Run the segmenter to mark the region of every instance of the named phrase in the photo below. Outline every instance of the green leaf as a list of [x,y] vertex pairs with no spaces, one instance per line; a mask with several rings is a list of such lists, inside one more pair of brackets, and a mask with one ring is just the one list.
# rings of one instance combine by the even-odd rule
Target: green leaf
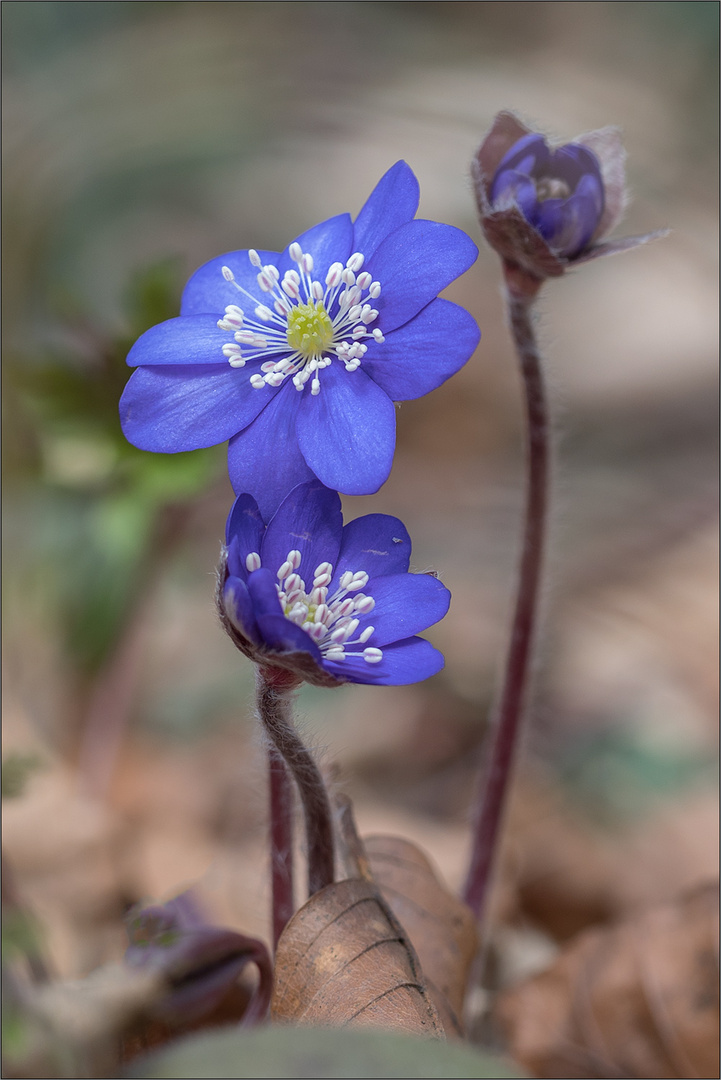
[[124,298],[124,307],[130,319],[133,332],[138,335],[157,323],[165,321],[178,315],[183,281],[183,267],[181,258],[171,256],[155,262],[135,272],[131,277],[126,288]]
[[20,796],[23,792],[30,775],[43,766],[43,760],[40,755],[34,753],[24,754],[11,751],[2,761],[2,777],[1,781],[3,798],[11,798]]
[[125,1076],[150,1080],[162,1078],[318,1078],[445,1078],[516,1078],[524,1075],[511,1064],[456,1042],[444,1043],[367,1028],[359,1030],[279,1026],[268,1026],[248,1033],[227,1029],[217,1033],[186,1037],[161,1052],[138,1060]]
[[14,959],[40,954],[42,943],[42,933],[39,925],[33,917],[26,912],[16,908],[7,909],[4,905],[2,924],[2,948],[4,964],[10,964]]

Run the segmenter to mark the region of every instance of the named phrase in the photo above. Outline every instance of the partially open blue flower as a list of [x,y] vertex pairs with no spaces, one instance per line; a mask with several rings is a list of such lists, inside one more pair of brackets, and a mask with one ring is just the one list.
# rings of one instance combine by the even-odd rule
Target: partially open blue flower
[[503,110],[497,115],[473,159],[472,174],[481,227],[487,241],[502,258],[506,286],[511,297],[533,299],[546,278],[559,276],[584,262],[625,251],[667,234],[665,230],[640,236],[606,239],[621,218],[628,199],[625,180],[625,154],[619,129],[611,126],[577,136],[571,143],[552,149],[540,133],[533,132],[513,114]]
[[136,367],[120,402],[121,425],[128,440],[142,449],[170,453],[192,450],[229,440],[229,472],[235,491],[253,494],[267,519],[293,487],[316,476],[329,487],[350,494],[373,494],[389,476],[395,445],[395,401],[417,398],[439,386],[470,358],[481,335],[467,311],[436,296],[475,261],[478,249],[462,231],[450,226],[414,218],[419,198],[418,180],[402,160],[383,176],[354,222],[344,213],[303,233],[282,252],[240,250],[213,259],[193,274],[183,294],[180,316],[150,329],[133,346],[127,362]]
[[554,150],[549,148],[542,135],[529,133],[516,142],[501,160],[491,184],[490,199],[494,211],[518,207],[526,219],[541,235],[556,254],[569,259],[578,253],[591,241],[604,212],[604,186],[598,159],[588,148],[578,143],[569,143]]
[[443,668],[443,655],[416,634],[440,620],[448,609],[451,594],[433,575],[408,573],[411,544],[406,528],[396,517],[374,513],[343,525],[339,495],[316,480],[300,484],[287,496],[266,528],[252,495],[239,495],[232,508],[226,528],[227,556],[221,571],[219,602],[224,624],[239,648],[258,663],[283,668],[318,686],[349,682],[397,685],[418,682]]

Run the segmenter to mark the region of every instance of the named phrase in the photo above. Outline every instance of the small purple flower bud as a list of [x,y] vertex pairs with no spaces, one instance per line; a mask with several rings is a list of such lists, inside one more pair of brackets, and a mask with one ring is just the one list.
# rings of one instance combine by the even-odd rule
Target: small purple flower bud
[[480,220],[486,239],[502,258],[508,288],[517,296],[533,298],[545,278],[560,276],[571,266],[604,255],[623,251],[665,234],[664,231],[612,242],[598,243],[617,224],[626,206],[625,155],[618,128],[610,127],[591,132],[557,148],[550,147],[543,136],[526,128],[511,112],[499,113],[478,151],[472,169]]
[[263,941],[206,923],[191,895],[186,893],[162,905],[132,909],[127,920],[127,931],[130,944],[125,954],[125,961],[129,966],[157,971],[167,980],[168,993],[155,1008],[157,1018],[173,1024],[190,1022],[209,1014],[234,987],[241,973],[248,963],[254,963],[259,971],[259,982],[240,1023],[247,1027],[266,1017],[272,990],[272,963]]

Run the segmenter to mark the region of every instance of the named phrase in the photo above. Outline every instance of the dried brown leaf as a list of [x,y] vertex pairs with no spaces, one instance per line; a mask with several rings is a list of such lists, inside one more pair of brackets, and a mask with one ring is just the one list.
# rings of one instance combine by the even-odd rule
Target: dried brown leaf
[[276,956],[276,983],[271,1004],[271,1015],[274,1020],[306,1025],[354,1026],[368,1025],[440,1038],[444,1037],[443,1028],[426,988],[418,960],[405,934],[372,883],[362,879],[350,879],[333,884],[318,892],[298,911],[281,936]]
[[363,839],[374,878],[384,897],[407,932],[419,957],[428,988],[447,1034],[463,1035],[462,1018],[464,997],[471,965],[478,948],[476,921],[470,909],[445,887],[426,856],[417,846],[402,838],[391,836],[373,836]]
[[512,884],[516,909],[503,914],[522,924],[529,919],[556,940],[567,941],[589,926],[618,919],[622,910],[619,895],[621,868],[619,853],[602,833],[592,828],[560,800],[557,792],[548,782],[526,777],[517,787],[511,802],[507,833],[501,852],[501,875]]
[[675,903],[644,910],[633,918],[606,929],[585,931],[565,950],[551,968],[501,996],[495,1012],[507,1032],[511,1053],[537,1077],[713,1078],[719,1076],[718,885],[699,888]]

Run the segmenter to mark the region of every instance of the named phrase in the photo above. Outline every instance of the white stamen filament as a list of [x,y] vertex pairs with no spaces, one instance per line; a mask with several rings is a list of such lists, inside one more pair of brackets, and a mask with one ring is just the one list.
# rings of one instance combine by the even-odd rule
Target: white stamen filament
[[[368,645],[360,651],[348,651],[351,646],[364,646],[375,632],[374,626],[367,626],[355,637],[360,626],[360,619],[375,607],[374,599],[358,591],[368,583],[369,575],[363,571],[347,571],[342,574],[333,595],[328,594],[333,575],[333,565],[324,561],[314,569],[312,589],[307,593],[305,582],[299,573],[303,553],[293,548],[277,571],[277,589],[281,610],[286,618],[303,629],[317,644],[324,660],[340,663],[348,657],[361,657],[369,664],[378,663],[383,657],[382,650]],[[260,554],[252,552],[246,556],[245,564],[249,573],[261,567]]]
[[[253,249],[247,252],[260,292],[268,294],[268,304],[261,301],[238,282],[232,269],[226,266],[221,267],[223,278],[252,302],[253,318],[237,305],[229,304],[217,327],[233,334],[235,344],[223,345],[222,351],[230,366],[239,368],[250,362],[259,362],[258,367],[248,378],[253,389],[281,386],[288,377],[300,393],[309,384],[311,396],[318,396],[322,387],[320,372],[336,358],[342,362],[347,372],[352,373],[360,367],[367,348],[364,339],[381,343],[385,340],[379,328],[369,328],[380,313],[370,304],[381,294],[381,286],[368,271],[360,272],[365,260],[362,252],[354,252],[345,262],[332,263],[325,276],[325,284],[313,278],[314,257],[296,241],[288,248],[290,259],[298,266],[285,271],[283,279],[273,264],[263,265],[259,253]],[[300,304],[311,311],[299,317],[308,319],[308,332],[298,335],[298,321],[288,321]],[[289,344],[290,327],[295,333],[294,347]],[[281,354],[279,361],[269,361],[268,355]]]

